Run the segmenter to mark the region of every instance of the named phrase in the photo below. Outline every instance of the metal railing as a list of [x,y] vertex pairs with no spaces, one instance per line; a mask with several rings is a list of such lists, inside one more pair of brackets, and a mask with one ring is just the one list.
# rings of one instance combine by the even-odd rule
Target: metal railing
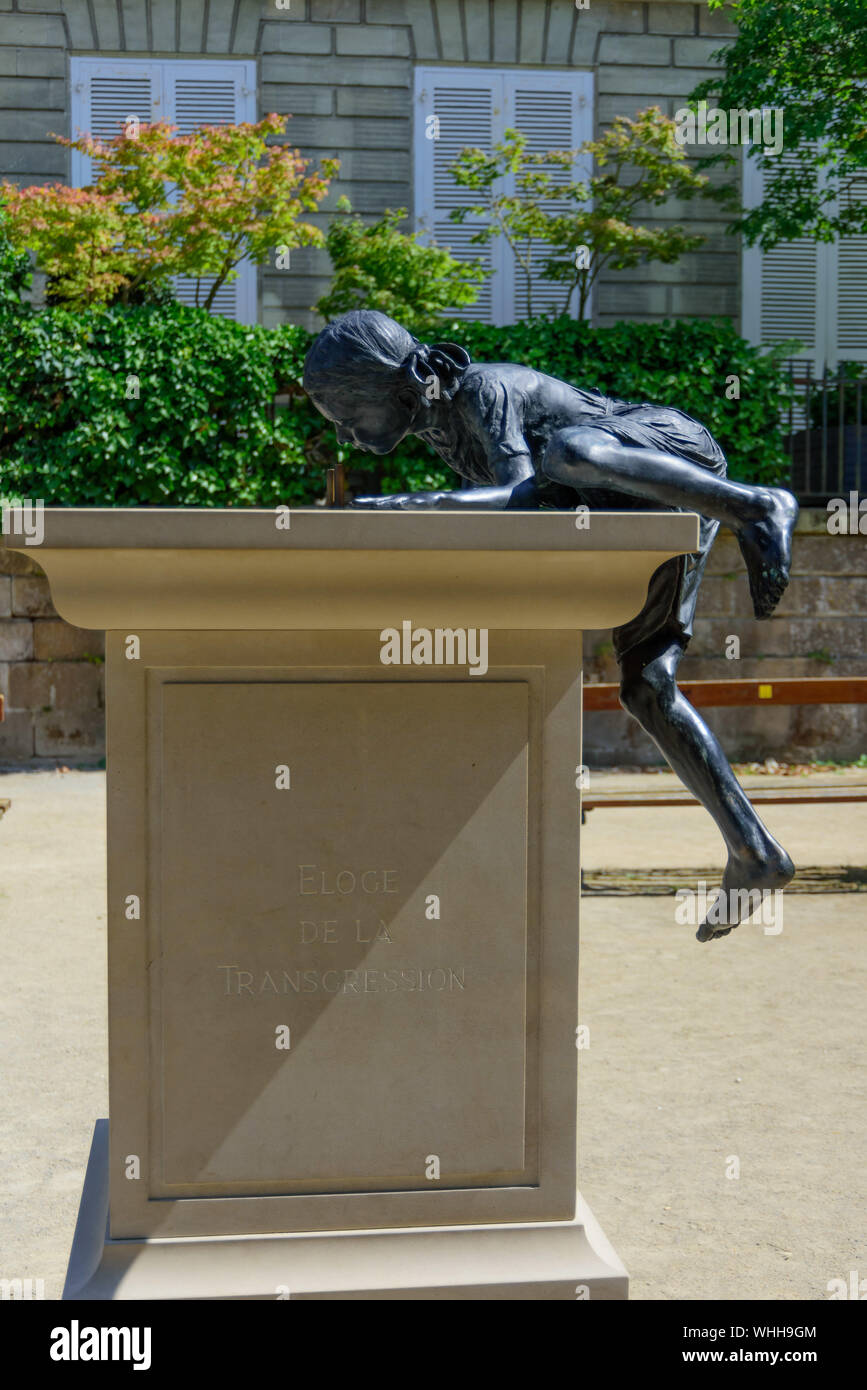
[[825,368],[821,376],[815,373],[811,363],[789,363],[788,376],[794,391],[783,422],[784,445],[790,461],[789,486],[804,505],[825,505],[831,497],[847,497],[849,493],[867,491],[867,364],[842,364],[834,372]]

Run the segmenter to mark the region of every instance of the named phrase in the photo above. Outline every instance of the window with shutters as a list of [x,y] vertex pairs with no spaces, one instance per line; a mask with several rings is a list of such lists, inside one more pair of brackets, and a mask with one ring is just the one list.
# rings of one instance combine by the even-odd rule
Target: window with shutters
[[[798,368],[811,367],[813,376],[821,376],[826,365],[831,371],[842,361],[867,362],[867,236],[857,235],[825,243],[802,237],[783,243],[764,253],[757,247],[743,248],[743,335],[754,343],[768,346],[793,338],[803,345],[794,361]],[[757,206],[762,200],[764,175],[751,158],[744,157],[744,202],[747,207]],[[848,197],[867,202],[867,174],[853,185]],[[783,153],[779,159],[792,158]]]
[[[86,132],[106,139],[117,135],[131,116],[145,123],[165,121],[177,126],[183,135],[202,125],[230,124],[257,120],[255,63],[244,61],[216,61],[71,58],[71,128],[74,136]],[[220,287],[211,312],[246,323],[257,322],[257,274],[255,264],[241,263],[235,280]],[[93,179],[92,160],[72,150],[71,181],[76,188],[89,184]],[[182,303],[195,304],[197,283],[193,277],[177,277],[174,282],[176,296]],[[199,288],[199,303],[205,298],[211,282],[203,279]]]
[[[469,241],[475,229],[470,220],[458,225],[448,218],[452,209],[480,203],[479,193],[457,186],[448,169],[466,145],[489,150],[503,138],[506,128],[516,128],[528,137],[527,151],[537,155],[551,149],[574,149],[593,136],[592,74],[581,72],[553,72],[549,70],[418,67],[415,76],[415,223],[421,236],[449,249],[458,260],[481,259],[486,272],[477,303],[458,311],[456,316],[502,325],[520,321],[527,313],[526,279],[502,234],[481,247]],[[561,309],[565,287],[533,277],[533,313]],[[548,249],[543,242],[533,244],[531,255],[532,267],[542,268]],[[566,183],[580,172],[553,171]],[[551,212],[569,206],[552,199]],[[505,180],[503,191],[512,191]]]

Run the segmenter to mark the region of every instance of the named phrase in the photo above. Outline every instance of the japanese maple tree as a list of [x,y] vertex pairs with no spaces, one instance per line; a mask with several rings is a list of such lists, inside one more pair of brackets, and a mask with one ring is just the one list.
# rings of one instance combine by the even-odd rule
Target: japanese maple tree
[[54,137],[63,145],[91,157],[95,181],[85,189],[56,184],[23,188],[2,184],[12,246],[36,252],[38,265],[49,275],[52,297],[80,306],[125,303],[179,275],[211,280],[202,307],[210,308],[221,286],[236,277],[238,263],[247,258],[260,263],[277,249],[324,245],[324,233],[302,217],[318,208],[340,163],[324,158],[318,171],[289,144],[268,143],[268,138],[285,133],[287,118],[272,114],[255,123],[199,127],[189,135],[178,135],[175,127],[164,122],[138,126],[133,122],[113,139]]
[[[705,240],[671,221],[645,226],[637,219],[665,206],[670,198],[686,199],[704,191],[709,179],[692,168],[674,137],[675,125],[655,106],[631,119],[620,115],[602,136],[573,150],[551,150],[539,155],[526,152],[527,137],[517,130],[506,130],[504,140],[490,152],[466,147],[450,170],[457,184],[479,192],[478,202],[451,211],[450,218],[460,223],[473,216],[485,220],[469,240],[479,245],[504,235],[525,278],[531,318],[533,278],[563,284],[565,291],[562,312],[566,314],[577,289],[579,317],[583,317],[593,283],[605,265],[617,270],[653,261],[672,262]],[[548,250],[538,255],[538,243],[547,243]]]

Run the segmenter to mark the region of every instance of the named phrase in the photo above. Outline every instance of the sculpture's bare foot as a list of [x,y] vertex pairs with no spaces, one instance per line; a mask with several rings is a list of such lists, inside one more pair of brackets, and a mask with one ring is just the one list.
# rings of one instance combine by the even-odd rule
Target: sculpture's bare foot
[[754,851],[745,850],[739,854],[730,853],[723,879],[721,896],[697,931],[696,939],[702,942],[726,935],[743,920],[749,917],[761,906],[763,892],[784,888],[794,877],[795,869],[788,853],[769,835],[763,845]]
[[751,594],[756,618],[765,619],[770,617],[788,585],[791,560],[792,536],[799,509],[796,498],[784,488],[763,489],[767,498],[767,513],[764,517],[744,523],[738,534],[740,548],[747,566]]

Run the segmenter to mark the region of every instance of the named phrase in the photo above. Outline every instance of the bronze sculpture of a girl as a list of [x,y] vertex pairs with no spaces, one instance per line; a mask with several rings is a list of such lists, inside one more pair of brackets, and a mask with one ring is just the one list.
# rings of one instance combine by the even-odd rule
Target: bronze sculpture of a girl
[[[795,874],[790,858],[761,821],[740,786],[715,736],[676,685],[677,669],[690,640],[698,588],[720,522],[733,530],[745,559],[756,618],[771,616],[788,582],[792,535],[798,512],[797,500],[784,489],[728,481],[725,455],[704,426],[675,408],[626,402],[578,388],[519,364],[472,364],[466,351],[453,343],[422,344],[393,320],[376,311],[358,310],[331,322],[315,339],[305,362],[304,386],[319,411],[337,426],[338,440],[379,455],[389,453],[409,434],[425,440],[451,468],[474,485],[468,489],[358,498],[353,506],[379,509],[452,508],[519,509],[588,507],[592,510],[674,509],[698,512],[701,518],[699,551],[667,561],[653,574],[642,613],[612,633],[621,676],[621,703],[649,734],[675,773],[712,815],[727,845],[728,860],[723,879],[723,901],[734,903],[742,890],[781,889]],[[727,934],[739,919],[732,910],[710,914],[697,933],[701,941]]]

